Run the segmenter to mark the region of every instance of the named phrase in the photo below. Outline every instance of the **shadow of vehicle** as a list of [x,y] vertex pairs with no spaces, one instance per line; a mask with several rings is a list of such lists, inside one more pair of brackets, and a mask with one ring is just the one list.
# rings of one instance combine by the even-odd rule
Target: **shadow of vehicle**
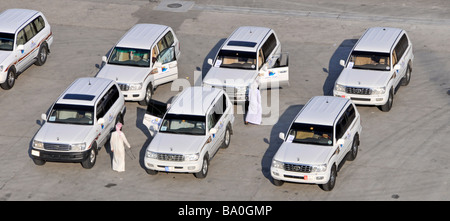
[[346,39],[341,43],[335,51],[330,59],[328,69],[324,68],[323,69],[324,72],[328,73],[328,76],[323,85],[323,95],[333,95],[333,90],[335,82],[339,76],[343,68],[339,63],[341,59],[344,60],[348,59],[349,54],[354,46],[358,40],[359,39]]
[[272,182],[273,182],[272,176],[270,174],[270,169],[273,158],[283,141],[279,137],[279,132],[287,133],[288,128],[292,122],[304,105],[290,105],[279,118],[279,119],[275,125],[272,128],[269,139],[264,138],[264,142],[269,145],[261,161],[262,171],[263,175]]

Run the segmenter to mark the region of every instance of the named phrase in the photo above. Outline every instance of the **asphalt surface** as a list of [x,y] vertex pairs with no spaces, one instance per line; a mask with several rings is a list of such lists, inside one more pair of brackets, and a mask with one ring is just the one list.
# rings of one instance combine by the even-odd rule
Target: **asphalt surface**
[[[238,1],[216,0],[179,1],[103,0],[51,0],[31,1],[2,0],[1,11],[11,8],[27,8],[42,11],[50,22],[55,38],[46,64],[40,67],[32,66],[19,76],[13,89],[0,92],[0,200],[155,200],[166,201],[179,200],[306,201],[339,200],[408,200],[450,200],[450,64],[447,60],[450,56],[450,4],[446,1],[405,1],[333,0]],[[95,76],[101,65],[101,59],[128,29],[137,23],[154,23],[172,26],[181,42],[181,58],[179,62],[179,77],[194,84],[194,71],[208,71],[207,59],[213,57],[221,43],[239,26],[249,25],[272,27],[278,35],[284,52],[289,52],[290,87],[264,92],[270,95],[277,94],[279,107],[264,116],[264,125],[243,125],[243,114],[237,114],[234,131],[229,148],[220,150],[211,162],[208,175],[205,179],[197,179],[191,174],[160,173],[151,177],[144,171],[143,160],[146,147],[152,139],[141,122],[146,108],[135,102],[127,102],[124,130],[136,159],[126,157],[126,172],[118,173],[111,169],[112,156],[108,146],[100,150],[95,167],[87,170],[77,163],[48,163],[37,167],[29,157],[29,149],[33,138],[42,123],[40,117],[71,82],[80,77]],[[393,109],[385,114],[375,107],[357,106],[362,118],[363,130],[359,152],[355,161],[345,163],[338,174],[336,186],[332,192],[324,192],[316,185],[286,183],[280,187],[273,186],[270,174],[271,160],[281,143],[278,134],[285,131],[296,114],[313,95],[331,95],[334,82],[342,69],[338,60],[345,59],[356,41],[366,29],[374,26],[386,26],[403,28],[407,31],[413,44],[415,57],[410,85],[400,88],[395,96]],[[171,83],[156,88],[154,99],[166,102],[178,92],[171,90]],[[166,7],[175,3],[181,4],[180,8]]]

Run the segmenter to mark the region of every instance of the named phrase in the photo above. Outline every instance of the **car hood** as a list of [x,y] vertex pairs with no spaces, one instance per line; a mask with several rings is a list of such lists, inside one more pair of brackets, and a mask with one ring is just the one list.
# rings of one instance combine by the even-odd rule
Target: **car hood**
[[336,83],[346,86],[359,87],[381,87],[386,86],[391,77],[390,71],[380,71],[368,70],[356,69],[344,68],[339,77]]
[[117,65],[105,64],[105,65],[99,72],[96,77],[100,77],[110,79],[115,81],[119,83],[140,83],[144,81],[144,80],[150,72],[150,69],[145,67],[136,67],[121,65]]
[[149,145],[147,149],[153,152],[161,153],[176,154],[194,154],[199,152],[205,142],[205,136],[193,135],[187,135],[167,133],[158,132],[153,139]]
[[[0,66],[4,60],[11,54],[11,51],[1,51],[0,49]],[[2,64],[5,65],[7,64]],[[5,66],[4,68],[6,68]]]
[[78,125],[68,124],[52,123],[46,122],[40,129],[36,135],[34,139],[47,143],[53,143],[70,144],[86,142],[87,135],[93,130],[93,125]]
[[242,86],[247,86],[255,80],[258,73],[256,70],[247,70],[228,68],[222,68],[212,67],[208,72],[203,81],[205,83],[210,85],[235,87]]
[[329,157],[333,150],[332,146],[326,146],[305,144],[293,143],[288,142],[284,142],[279,149],[274,158],[275,159],[282,162],[297,164],[323,164],[328,162]]

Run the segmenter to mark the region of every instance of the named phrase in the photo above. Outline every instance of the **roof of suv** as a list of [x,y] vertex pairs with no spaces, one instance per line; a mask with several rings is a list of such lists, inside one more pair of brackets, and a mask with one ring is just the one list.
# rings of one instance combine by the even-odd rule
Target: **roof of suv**
[[0,32],[10,33],[14,33],[25,23],[31,18],[39,12],[34,10],[24,9],[10,9],[3,11],[0,15]]
[[349,99],[339,97],[329,96],[316,96],[311,98],[308,102],[303,108],[297,116],[295,120],[296,123],[304,123],[320,125],[327,125],[332,126],[334,123],[337,117],[349,101]]
[[230,50],[247,51],[256,52],[260,44],[267,36],[267,35],[272,29],[264,27],[247,26],[243,26],[236,29],[228,38],[224,44],[223,49]]
[[365,51],[382,52],[389,53],[393,45],[403,30],[398,28],[382,27],[374,27],[368,29],[359,40],[355,46],[354,50],[359,51]]
[[222,90],[215,88],[195,86],[196,87],[190,87],[181,92],[177,97],[175,101],[171,105],[167,113],[175,114],[194,115],[201,116],[205,116],[208,109],[212,103]]
[[150,49],[153,44],[166,29],[169,28],[168,26],[156,24],[137,24],[131,28],[119,41],[116,46],[121,47],[133,48]]
[[93,106],[98,98],[102,93],[113,81],[109,79],[101,78],[86,77],[84,78],[80,78],[74,81],[61,95],[58,99],[56,103],[65,104],[82,105]]

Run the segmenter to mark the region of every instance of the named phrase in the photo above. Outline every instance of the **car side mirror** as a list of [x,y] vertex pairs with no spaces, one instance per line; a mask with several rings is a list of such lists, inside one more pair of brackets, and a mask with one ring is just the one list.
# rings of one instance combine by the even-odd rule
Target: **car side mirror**
[[160,62],[155,62],[153,67],[156,68],[161,68],[162,67],[162,63]]
[[217,129],[215,128],[211,128],[209,131],[210,135],[216,134],[217,133]]
[[337,143],[338,146],[341,147],[344,145],[345,141],[343,138],[342,138],[338,140]]
[[285,134],[282,132],[279,133],[279,138],[283,140],[285,139]]
[[401,65],[400,64],[396,64],[394,67],[394,70],[400,70],[401,69]]
[[104,118],[99,118],[101,119],[98,119],[97,123],[100,124],[104,124],[105,122]]
[[45,113],[44,113],[42,114],[41,115],[41,119],[45,121],[46,121],[47,117]]
[[339,62],[340,65],[344,67],[345,67],[345,61],[341,59]]
[[210,58],[208,58],[207,61],[208,64],[212,66],[213,64],[213,60]]
[[105,63],[107,62],[107,57],[106,56],[102,56],[102,62],[106,62]]

